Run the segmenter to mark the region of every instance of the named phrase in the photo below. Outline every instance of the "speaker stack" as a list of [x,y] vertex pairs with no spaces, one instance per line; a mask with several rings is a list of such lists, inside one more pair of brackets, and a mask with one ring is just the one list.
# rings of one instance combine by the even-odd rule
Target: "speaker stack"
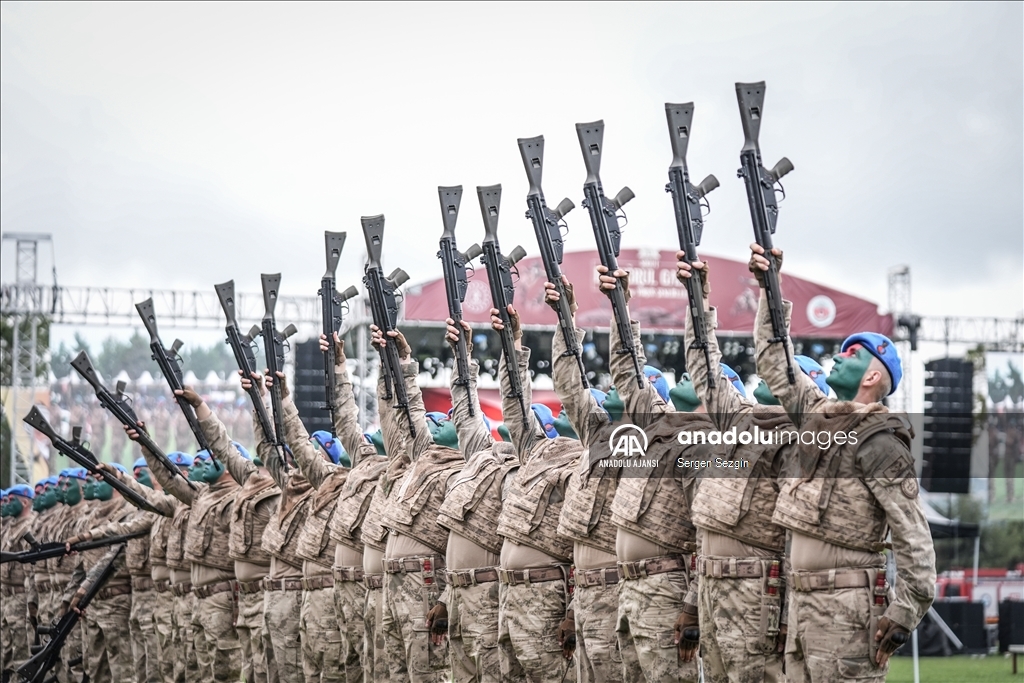
[[923,457],[922,487],[929,492],[958,493],[968,493],[969,489],[973,420],[973,379],[974,367],[972,363],[961,359],[945,358],[926,363]]
[[320,430],[325,430],[334,433],[330,414],[326,407],[324,356],[319,347],[319,341],[314,339],[309,341],[293,344],[295,370],[292,391],[293,398],[300,418],[308,433]]

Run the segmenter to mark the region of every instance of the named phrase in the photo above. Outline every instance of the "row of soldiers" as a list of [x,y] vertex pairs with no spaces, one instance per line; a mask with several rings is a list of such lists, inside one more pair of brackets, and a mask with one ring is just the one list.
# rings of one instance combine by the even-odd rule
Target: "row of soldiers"
[[[198,456],[172,455],[195,487],[169,472],[146,448],[132,473],[109,468],[162,514],[135,510],[102,483],[92,482],[91,501],[72,494],[80,475],[65,476],[63,504],[31,511],[31,491],[15,488],[3,527],[4,549],[27,549],[26,530],[41,540],[76,541],[149,529],[148,536],[130,541],[116,573],[85,611],[80,642],[68,643],[58,680],[167,682],[488,681],[696,681],[702,664],[704,680],[715,682],[885,680],[888,658],[922,618],[934,595],[934,555],[910,456],[910,428],[880,403],[899,383],[902,369],[894,344],[880,334],[862,333],[845,340],[829,377],[814,360],[798,356],[796,378],[787,378],[792,342],[774,339],[763,291],[754,329],[760,384],[751,402],[735,373],[720,363],[715,307],[705,306],[711,363],[687,333],[688,373],[672,388],[660,371],[646,365],[640,342],[641,379],[628,354],[611,352],[612,390],[587,389],[560,333],[553,337],[553,381],[563,407],[558,415],[532,400],[530,360],[513,307],[508,309],[517,355],[515,368],[502,359],[500,374],[506,439],[494,439],[479,404],[474,360],[467,379],[452,373],[450,414],[427,413],[416,380],[419,369],[401,332],[371,329],[376,347],[396,346],[408,396],[408,411],[389,404],[382,376],[378,387],[380,431],[361,434],[342,341],[320,338],[323,351],[335,343],[337,411],[333,434],[307,435],[282,375],[242,377],[243,387],[281,385],[287,449],[276,448],[254,419],[258,453],[250,458],[195,391],[178,392],[193,406],[211,450]],[[31,566],[2,565],[4,666],[27,656],[34,624],[73,608],[105,559],[101,550]],[[754,442],[679,445],[679,425],[693,433],[757,427],[763,432],[789,428],[860,431],[860,440],[828,446]],[[611,427],[634,423],[671,456],[649,469],[632,471],[622,460],[595,457]],[[677,461],[746,461],[739,477],[700,476]],[[685,262],[680,251],[677,277],[700,277],[708,303],[712,301],[707,264]],[[597,269],[602,292],[622,285],[628,297],[628,272]],[[447,340],[473,339],[469,325],[448,321]],[[753,244],[750,268],[760,283],[768,260]],[[511,392],[511,373],[519,374],[528,415]],[[895,583],[886,582],[886,547],[895,559]],[[549,282],[546,301],[555,306],[559,295]],[[492,309],[492,327],[502,329],[502,318]],[[614,323],[610,349],[621,346]],[[573,286],[564,282],[574,312]]]

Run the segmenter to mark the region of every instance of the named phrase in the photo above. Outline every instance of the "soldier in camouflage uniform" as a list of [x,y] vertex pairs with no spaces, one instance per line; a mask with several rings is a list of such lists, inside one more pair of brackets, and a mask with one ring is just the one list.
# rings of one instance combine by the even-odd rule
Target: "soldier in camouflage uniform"
[[437,525],[436,520],[450,477],[463,467],[464,461],[458,449],[454,424],[446,426],[427,421],[421,392],[417,383],[418,364],[411,356],[411,348],[396,329],[386,337],[372,325],[374,345],[381,349],[386,342],[397,346],[408,399],[408,409],[390,408],[397,419],[388,427],[409,434],[406,451],[410,464],[401,486],[390,490],[384,510],[383,523],[389,530],[384,559],[384,593],[383,628],[392,679],[408,679],[411,683],[441,681],[450,676],[446,648],[431,641],[426,616],[437,602],[443,586],[448,531]]
[[[211,458],[204,468],[194,470],[203,481],[191,484],[180,477],[172,477],[148,450],[143,448],[143,454],[165,491],[192,508],[184,541],[184,555],[191,563],[191,580],[194,603],[191,620],[196,656],[202,679],[212,681],[236,681],[241,671],[241,647],[234,626],[236,608],[234,564],[229,555],[230,523],[234,498],[239,486],[222,462]],[[138,438],[134,430],[129,430],[129,438]]]
[[[785,367],[792,356],[791,341],[769,342],[774,336],[765,294],[762,290],[755,329],[758,372],[798,429],[833,436],[826,451],[816,444],[798,446],[797,468],[787,468],[773,520],[791,531],[788,617],[790,626],[786,648],[786,678],[796,681],[885,680],[889,657],[916,626],[933,601],[935,580],[934,551],[918,488],[910,448],[912,431],[905,419],[890,414],[880,401],[895,390],[902,375],[901,363],[892,341],[876,333],[860,333],[845,340],[827,381],[840,400],[826,399],[810,377],[798,372],[790,385]],[[885,538],[889,530],[897,577],[894,595],[889,593],[885,581]],[[769,262],[760,246],[753,244],[750,266],[762,285]],[[788,330],[792,303],[782,302]],[[781,266],[781,251],[772,252]]]
[[[498,568],[502,541],[497,532],[506,478],[514,478],[519,462],[514,447],[509,443],[493,440],[481,410],[477,392],[478,363],[471,358],[472,346],[467,343],[469,377],[461,378],[456,364],[451,377],[452,419],[457,432],[458,444],[467,462],[463,471],[452,479],[439,513],[438,524],[450,530],[446,552],[446,589],[428,617],[437,644],[447,635],[454,680],[458,683],[481,681],[496,682],[502,679],[497,643],[499,602]],[[472,339],[472,329],[464,322],[459,330],[449,318],[446,338],[453,347],[457,346],[460,334]]]
[[[0,564],[0,644],[2,648],[0,662],[1,668],[12,668],[29,657],[29,648],[33,640],[29,616],[29,600],[36,600],[33,585],[30,590],[26,566],[15,562]],[[0,548],[7,552],[18,552],[29,550],[29,544],[24,538],[24,532],[33,528],[36,514],[31,507],[36,494],[28,485],[17,485],[8,490],[7,522],[4,526],[4,535],[0,540]]]
[[[509,372],[519,372],[525,404],[532,404],[532,386],[529,368],[530,349],[522,345],[518,315],[510,305],[509,310],[518,366],[510,369],[504,355],[499,364],[504,420],[521,464],[514,480],[509,482],[499,521],[498,534],[504,538],[501,548],[499,578],[499,652],[503,678],[510,681],[553,682],[576,679],[570,666],[571,648],[565,632],[570,597],[569,574],[572,552],[572,541],[556,533],[557,521],[562,510],[570,480],[583,452],[582,444],[576,439],[549,434],[532,415],[523,415],[518,399],[512,397]],[[492,328],[502,330],[503,325],[496,309],[492,309]]]
[[[365,627],[367,599],[366,573],[362,526],[379,479],[388,465],[388,460],[359,429],[358,413],[351,383],[347,370],[344,344],[334,333],[335,359],[336,437],[346,453],[352,456],[352,469],[344,486],[338,491],[336,507],[329,524],[329,533],[335,544],[335,555],[332,570],[334,578],[334,603],[339,625],[343,632],[345,674],[348,683],[373,680],[374,665],[371,632],[368,641]],[[327,337],[321,334],[321,351],[327,351]],[[384,415],[390,412],[384,405]],[[379,568],[371,574],[381,574]]]

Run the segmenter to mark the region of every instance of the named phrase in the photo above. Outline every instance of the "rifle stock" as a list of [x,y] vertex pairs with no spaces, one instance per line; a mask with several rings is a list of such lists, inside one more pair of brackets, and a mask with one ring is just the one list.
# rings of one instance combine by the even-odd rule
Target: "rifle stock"
[[[463,190],[461,186],[439,186],[438,191],[443,224],[443,231],[440,239],[438,256],[442,263],[449,315],[460,334],[455,349],[455,359],[458,378],[454,384],[467,388],[470,386],[468,345],[462,326],[463,316],[462,307],[468,287],[467,263],[481,252],[480,247],[474,243],[464,254],[458,250],[454,233],[460,207]],[[474,417],[475,411],[472,400],[468,400],[468,414]]]
[[284,369],[284,343],[297,329],[291,324],[283,332],[277,331],[274,313],[278,297],[281,275],[277,274],[261,274],[261,280],[265,309],[260,331],[263,342],[268,375],[275,380],[268,389],[271,397],[272,418],[272,430],[266,437],[275,445],[283,466],[287,464],[284,455],[285,444],[281,384],[276,374]]
[[[325,382],[325,409],[329,411],[333,425],[336,421],[335,371],[336,357],[334,342],[334,333],[339,332],[343,321],[341,306],[344,300],[336,288],[336,271],[346,239],[347,233],[325,231],[326,270],[321,280],[320,290],[322,317],[322,333],[327,337],[328,343],[324,356]],[[344,294],[348,294],[354,288],[349,288]]]

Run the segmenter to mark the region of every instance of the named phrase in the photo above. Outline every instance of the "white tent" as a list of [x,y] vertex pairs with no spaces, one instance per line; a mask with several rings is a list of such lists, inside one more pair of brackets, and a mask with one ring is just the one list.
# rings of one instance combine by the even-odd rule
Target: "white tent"
[[155,381],[152,375],[149,370],[145,370],[138,378],[136,381],[137,385],[141,387],[147,387],[153,385]]

